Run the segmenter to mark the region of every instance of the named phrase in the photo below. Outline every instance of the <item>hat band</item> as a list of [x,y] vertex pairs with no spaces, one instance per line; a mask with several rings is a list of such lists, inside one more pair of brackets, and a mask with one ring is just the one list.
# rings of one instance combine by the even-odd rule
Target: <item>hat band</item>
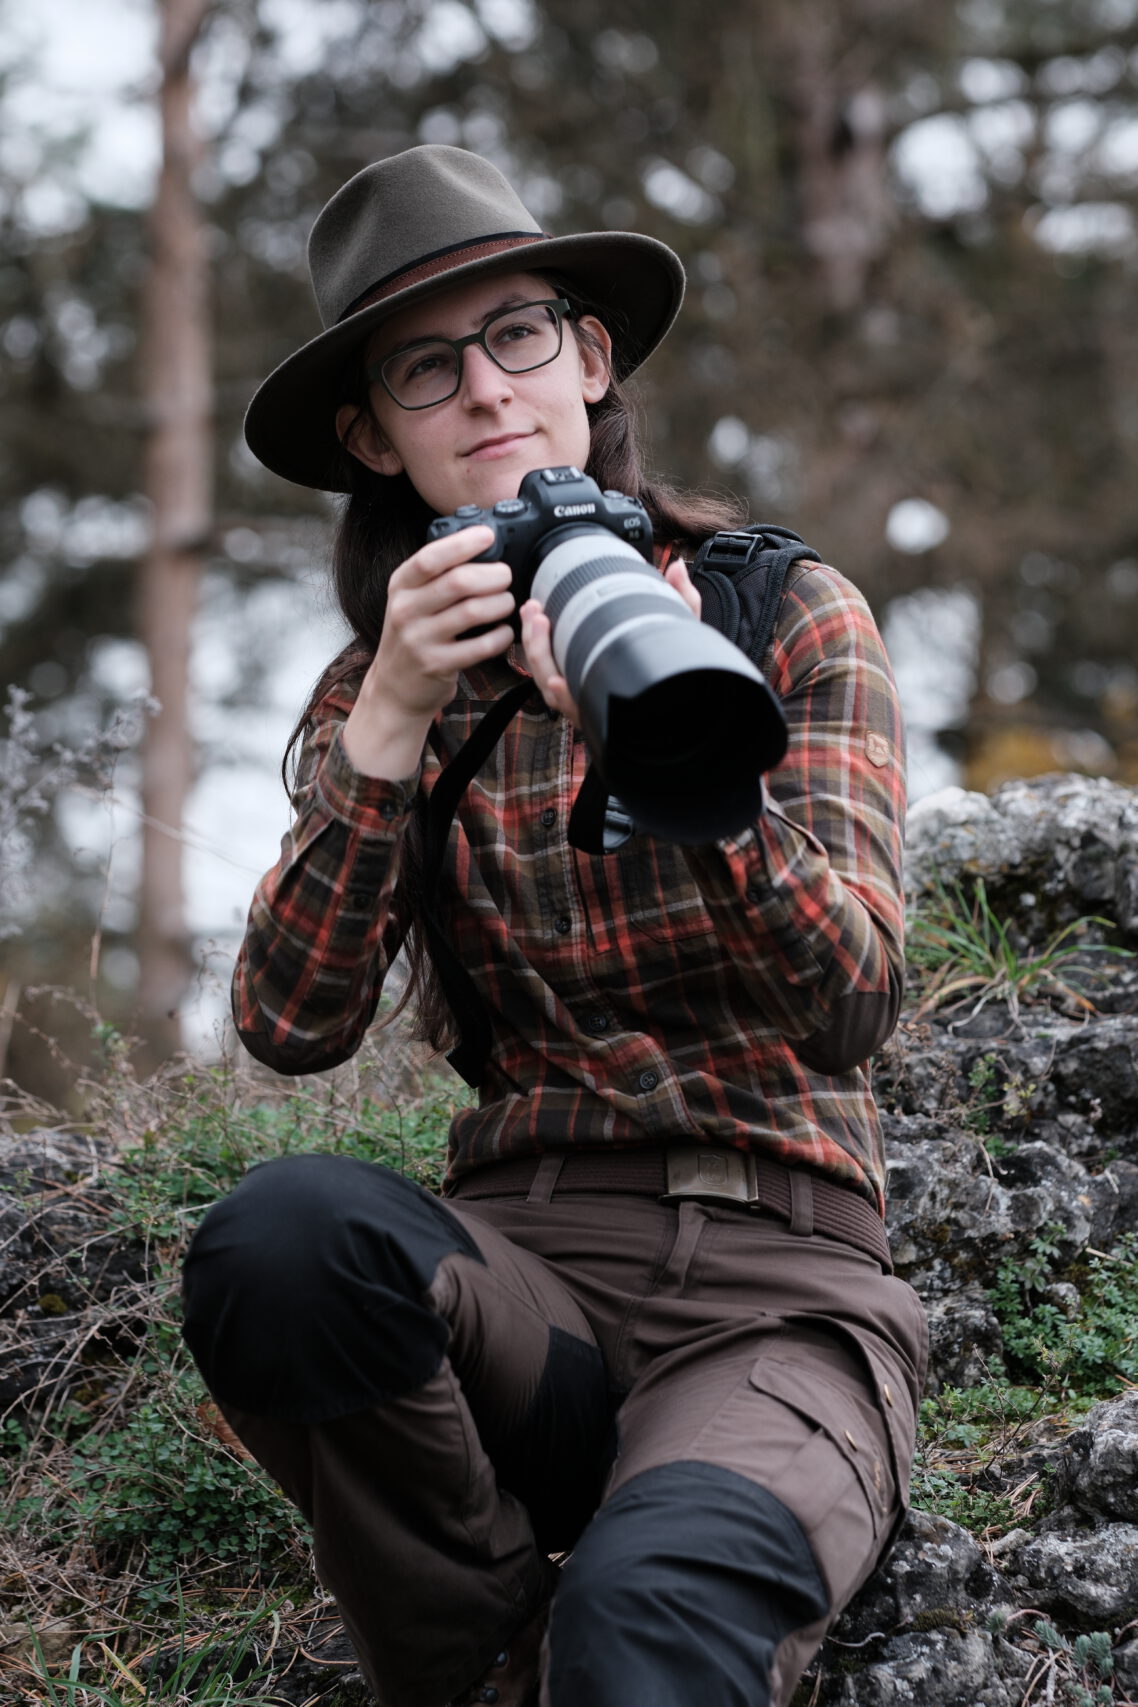
[[474,244],[459,244],[435,252],[424,260],[390,275],[370,287],[350,304],[338,318],[336,324],[340,324],[361,310],[414,285],[454,269],[456,265],[506,252],[536,242],[548,241],[548,235],[543,232],[512,232]]

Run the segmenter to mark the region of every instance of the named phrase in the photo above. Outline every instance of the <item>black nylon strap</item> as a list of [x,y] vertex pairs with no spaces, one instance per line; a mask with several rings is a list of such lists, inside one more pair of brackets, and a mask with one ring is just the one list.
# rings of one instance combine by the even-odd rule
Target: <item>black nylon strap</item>
[[[702,543],[692,566],[692,580],[708,597],[705,616],[761,667],[772,639],[789,567],[802,559],[821,562],[820,555],[805,543],[796,532],[775,524],[761,523],[740,530],[722,531]],[[766,569],[757,617],[750,618],[749,607],[754,601],[745,601],[738,592],[744,578],[760,568]]]
[[[780,608],[786,575],[792,563],[803,559],[822,560],[794,531],[772,524],[758,524],[742,530],[717,532],[702,544],[693,563],[692,578],[703,600],[702,619],[716,628],[760,666],[769,647]],[[609,797],[594,765],[589,766],[571,813],[567,833],[570,845],[590,855],[602,855],[620,843],[605,837],[605,821]],[[750,614],[752,602],[740,597],[739,587],[746,577],[760,570],[766,570],[757,617]]]
[[460,798],[518,710],[537,691],[535,682],[523,681],[507,692],[484,714],[473,734],[440,774],[423,810],[423,924],[432,962],[459,1030],[459,1040],[446,1058],[473,1089],[480,1085],[493,1041],[488,1011],[470,974],[455,953],[431,899],[437,892],[450,831]]
[[591,855],[603,855],[605,851],[604,840],[605,813],[609,796],[607,788],[601,780],[594,763],[590,763],[583,779],[572,808],[567,828],[567,839],[574,848]]

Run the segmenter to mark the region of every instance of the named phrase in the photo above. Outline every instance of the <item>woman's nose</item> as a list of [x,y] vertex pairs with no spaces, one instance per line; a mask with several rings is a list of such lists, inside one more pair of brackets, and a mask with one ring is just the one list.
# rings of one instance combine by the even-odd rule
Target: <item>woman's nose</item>
[[463,398],[470,406],[485,407],[498,406],[512,397],[511,377],[493,361],[485,351],[475,344],[463,350],[463,367],[461,389]]

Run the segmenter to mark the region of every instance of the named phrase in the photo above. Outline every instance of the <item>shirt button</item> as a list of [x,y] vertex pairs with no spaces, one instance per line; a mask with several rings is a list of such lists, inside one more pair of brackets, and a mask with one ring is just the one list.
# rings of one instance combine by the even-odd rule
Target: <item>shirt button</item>
[[745,891],[745,899],[753,905],[758,905],[760,900],[758,889],[753,886],[749,886]]
[[570,932],[572,928],[572,921],[568,916],[560,915],[554,921],[554,927],[558,934],[566,934]]
[[595,1013],[588,1016],[585,1027],[594,1034],[600,1034],[606,1032],[609,1026],[608,1016],[603,1013]]
[[639,1077],[638,1083],[641,1090],[649,1092],[655,1089],[659,1082],[657,1073],[651,1070],[642,1073]]
[[397,808],[392,802],[383,802],[380,806],[379,811],[382,818],[387,821],[393,820],[397,815]]
[[547,828],[552,827],[556,821],[557,815],[555,809],[547,808],[542,811],[540,820],[542,825]]

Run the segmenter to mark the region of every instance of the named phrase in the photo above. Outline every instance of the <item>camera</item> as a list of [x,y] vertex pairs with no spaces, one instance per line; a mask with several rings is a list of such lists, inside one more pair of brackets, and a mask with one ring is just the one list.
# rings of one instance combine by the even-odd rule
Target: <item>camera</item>
[[582,732],[601,779],[642,831],[689,846],[739,833],[757,817],[762,805],[761,775],[784,756],[787,738],[782,710],[760,671],[738,647],[696,617],[652,563],[652,525],[641,503],[616,491],[605,491],[574,466],[540,468],[525,475],[517,498],[500,501],[487,511],[470,504],[432,522],[428,536],[435,539],[480,523],[493,528],[495,539],[476,561],[504,561],[511,567],[517,606],[533,595],[550,619],[553,656],[579,709]]

